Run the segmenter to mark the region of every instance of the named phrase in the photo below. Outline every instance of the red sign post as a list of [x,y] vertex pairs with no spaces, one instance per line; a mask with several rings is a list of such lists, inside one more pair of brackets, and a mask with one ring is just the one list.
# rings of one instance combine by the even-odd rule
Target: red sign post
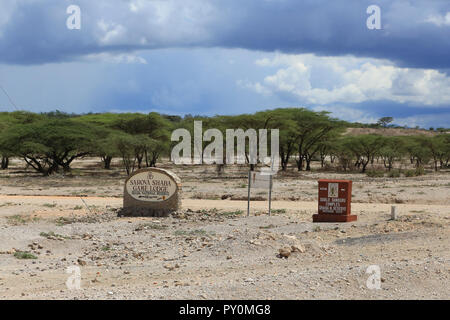
[[318,180],[319,187],[318,194],[318,214],[313,214],[313,222],[349,222],[358,220],[356,215],[351,215],[351,205],[352,185],[352,181],[348,180]]

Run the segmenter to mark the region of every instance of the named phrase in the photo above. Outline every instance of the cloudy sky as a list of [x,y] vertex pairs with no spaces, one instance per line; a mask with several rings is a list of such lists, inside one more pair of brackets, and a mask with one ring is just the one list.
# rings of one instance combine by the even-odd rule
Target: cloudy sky
[[[78,113],[95,112],[156,111],[171,114],[235,114],[279,107],[305,107],[315,110],[327,110],[337,117],[351,121],[372,122],[383,116],[394,116],[396,124],[427,127],[450,127],[450,0],[155,0],[0,0],[0,86],[4,88],[18,108],[33,111],[59,110]],[[78,5],[81,10],[81,30],[69,30],[66,25],[69,5]],[[366,20],[370,17],[366,10],[372,4],[381,8],[381,30],[368,30]],[[0,110],[15,111],[7,96],[0,90]]]

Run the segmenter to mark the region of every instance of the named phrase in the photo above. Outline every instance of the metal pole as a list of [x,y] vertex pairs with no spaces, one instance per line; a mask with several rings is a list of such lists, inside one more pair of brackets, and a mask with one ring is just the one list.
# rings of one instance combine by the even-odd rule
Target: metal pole
[[269,190],[269,216],[271,216],[271,202],[272,186],[272,175],[270,175]]
[[247,217],[249,216],[250,212],[250,195],[251,179],[251,171],[249,171],[248,176],[248,200],[247,213]]

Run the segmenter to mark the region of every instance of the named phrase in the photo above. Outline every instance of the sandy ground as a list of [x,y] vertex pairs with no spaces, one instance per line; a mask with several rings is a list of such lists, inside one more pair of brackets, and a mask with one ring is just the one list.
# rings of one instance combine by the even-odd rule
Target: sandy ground
[[[25,172],[17,160],[11,169],[0,173],[0,299],[291,299],[450,299],[450,175],[446,172],[413,178],[368,178],[360,174],[329,173],[325,172],[299,173],[292,171],[276,176],[274,188],[273,215],[267,216],[267,194],[258,190],[252,191],[251,216],[246,218],[246,184],[245,168],[227,168],[225,174],[219,177],[213,167],[191,167],[171,168],[183,179],[183,210],[170,218],[118,218],[117,211],[122,204],[124,173],[117,171],[96,170],[97,162],[93,159],[76,164],[73,176],[44,178]],[[354,181],[352,212],[358,215],[358,221],[345,224],[313,224],[311,217],[317,210],[317,178],[346,178]],[[370,265],[379,265],[381,272],[381,289],[368,289],[366,282],[370,275],[365,272]],[[69,290],[65,284],[69,276],[66,272],[70,266],[79,266],[81,273],[81,289]],[[19,259],[13,254],[19,251],[32,253],[37,259]],[[395,221],[390,221],[390,207],[396,205],[400,217]],[[294,251],[287,258],[280,257],[278,251],[284,247]]]

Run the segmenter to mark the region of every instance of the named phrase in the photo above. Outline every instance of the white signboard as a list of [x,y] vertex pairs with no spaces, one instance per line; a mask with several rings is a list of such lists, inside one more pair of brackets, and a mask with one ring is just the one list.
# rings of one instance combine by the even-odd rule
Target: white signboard
[[141,201],[159,202],[164,201],[168,199],[175,193],[177,189],[176,182],[169,176],[165,174],[158,172],[142,172],[133,176],[127,181],[126,186],[127,192],[135,199]]
[[249,171],[248,180],[248,197],[247,212],[247,216],[249,216],[250,212],[250,198],[251,190],[252,188],[261,189],[268,189],[269,197],[269,215],[271,215],[271,205],[272,183],[272,175],[268,175],[265,173],[259,172]]
[[251,172],[250,175],[250,186],[251,188],[262,189],[268,189],[270,188],[271,176],[262,174],[259,172]]

